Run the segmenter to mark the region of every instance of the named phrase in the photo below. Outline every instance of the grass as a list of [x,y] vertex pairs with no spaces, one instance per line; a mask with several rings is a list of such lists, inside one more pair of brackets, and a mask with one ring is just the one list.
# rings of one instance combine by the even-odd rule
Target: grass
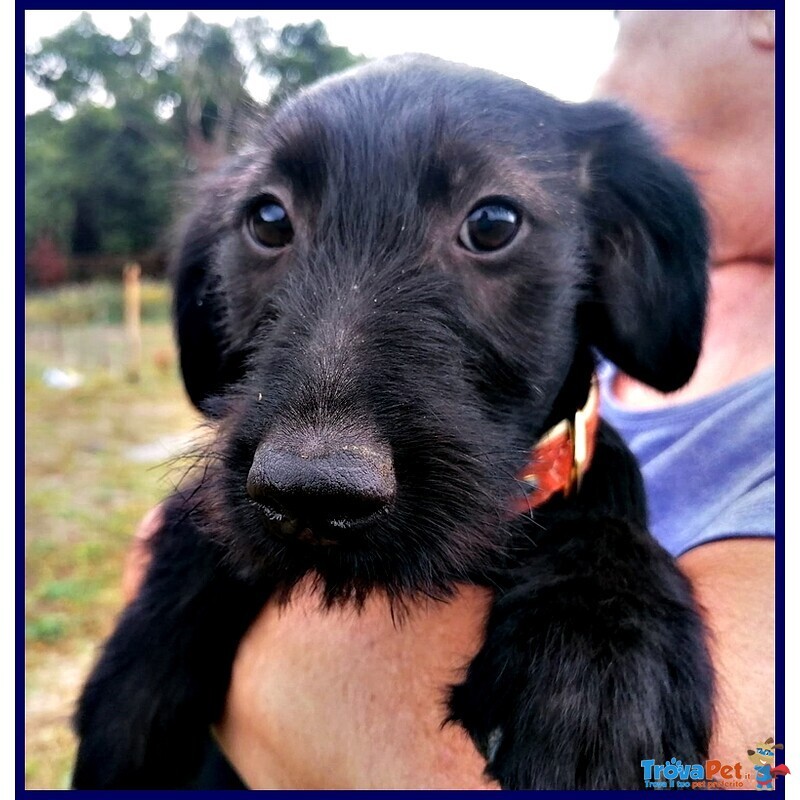
[[[26,683],[26,787],[31,788],[67,788],[75,745],[68,723],[77,694],[99,646],[110,630],[122,606],[120,578],[133,531],[144,513],[168,493],[183,473],[180,465],[131,459],[130,449],[167,437],[195,432],[199,420],[183,395],[167,318],[168,294],[164,284],[147,283],[143,295],[150,310],[142,326],[143,354],[140,379],[134,383],[125,378],[124,335],[115,321],[122,288],[107,284],[72,288],[30,297],[26,303],[25,435]],[[77,366],[84,382],[69,391],[47,387],[42,376],[48,367]],[[60,334],[54,338],[47,331],[58,324]],[[102,339],[108,346],[97,349]]]
[[[57,289],[34,293],[27,298],[25,311],[27,324],[43,324],[77,325],[98,322],[120,324],[123,319],[123,298],[120,282],[98,281],[90,284],[65,286]],[[169,318],[169,293],[165,282],[145,279],[141,283],[141,319],[146,322],[167,322]]]

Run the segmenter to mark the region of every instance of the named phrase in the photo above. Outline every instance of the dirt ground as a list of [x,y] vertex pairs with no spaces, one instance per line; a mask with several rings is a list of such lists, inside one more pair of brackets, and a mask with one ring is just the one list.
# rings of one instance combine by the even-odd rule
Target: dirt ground
[[186,400],[178,376],[175,353],[167,320],[144,323],[142,330],[143,354],[139,381],[128,380],[123,329],[117,324],[72,324],[50,328],[26,320],[25,411],[26,416],[25,451],[25,584],[26,644],[25,653],[26,787],[32,789],[67,788],[75,744],[68,724],[81,684],[123,604],[120,586],[121,566],[134,528],[145,512],[169,492],[187,468],[177,455],[200,433],[199,419]]

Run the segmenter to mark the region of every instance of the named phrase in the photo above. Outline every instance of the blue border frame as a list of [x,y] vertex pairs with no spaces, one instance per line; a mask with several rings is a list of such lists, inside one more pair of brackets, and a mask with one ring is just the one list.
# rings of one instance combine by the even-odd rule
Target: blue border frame
[[[785,741],[785,545],[786,457],[785,434],[785,313],[783,302],[786,290],[785,260],[785,2],[750,5],[747,8],[776,8],[776,285],[776,447],[778,478],[776,485],[776,522],[777,528],[775,570],[776,594],[776,640],[775,663],[776,691],[776,741]],[[37,798],[62,797],[61,790],[31,790],[25,788],[24,663],[24,592],[20,589],[25,583],[24,513],[25,497],[24,461],[25,446],[24,377],[24,299],[24,182],[19,178],[24,166],[24,62],[18,58],[15,79],[16,100],[15,104],[16,160],[15,202],[18,212],[15,229],[15,293],[16,333],[15,346],[16,462],[18,466],[15,490],[16,515],[15,526],[15,576],[16,580],[15,627],[15,796],[20,797],[31,795]],[[24,12],[28,10],[47,10],[59,8],[55,3],[29,2],[15,7],[15,36],[17,53],[24,52]],[[78,797],[145,797],[152,798],[185,796],[185,792],[163,791],[88,792],[78,791]],[[631,792],[599,791],[592,794],[629,797],[651,796],[651,791],[644,790]],[[741,3],[706,2],[700,5],[705,9],[722,9],[744,7]],[[240,796],[236,791],[198,791],[190,794],[211,797]],[[312,791],[291,792],[277,791],[270,796],[316,796],[324,793]],[[485,796],[482,792],[462,791],[435,792],[437,797],[472,794]],[[574,10],[607,9],[609,4],[584,4],[570,8]],[[773,797],[785,797],[784,781],[777,781]],[[546,797],[573,797],[575,792],[549,791]],[[195,10],[220,8],[219,3],[203,3],[194,6]],[[309,4],[285,3],[281,9],[307,8]],[[86,11],[114,9],[112,4],[82,8]],[[426,792],[394,791],[393,796],[419,795]],[[636,8],[664,9],[664,4],[650,3]],[[349,791],[324,792],[325,797],[349,795]],[[327,3],[316,3],[314,9],[327,10]],[[673,8],[693,9],[698,7],[682,4]],[[432,10],[413,6],[404,10]],[[538,792],[520,792],[514,794],[533,795]],[[247,2],[239,7],[247,11]],[[503,10],[516,7],[503,5]],[[70,3],[63,8],[75,8]],[[560,7],[554,3],[547,8]]]
[[[776,741],[785,743],[785,703],[786,687],[785,664],[785,582],[786,578],[785,555],[786,520],[785,512],[786,494],[785,378],[785,304],[781,302],[785,297],[786,288],[785,237],[785,8],[783,1],[776,10],[776,162],[776,340],[776,452],[778,476],[776,483],[776,547],[775,570],[776,640],[775,653],[776,703]],[[784,782],[779,780],[776,785],[783,792]]]

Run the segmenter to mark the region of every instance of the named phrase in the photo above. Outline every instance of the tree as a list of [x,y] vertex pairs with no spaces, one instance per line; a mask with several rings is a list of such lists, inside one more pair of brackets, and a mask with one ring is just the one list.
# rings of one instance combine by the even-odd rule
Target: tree
[[269,77],[276,86],[271,99],[281,98],[324,75],[350,66],[360,60],[343,47],[332,46],[321,21],[273,31],[262,17],[239,20],[230,28],[204,22],[191,13],[180,31],[170,37],[166,51],[153,42],[149,16],[131,18],[129,31],[120,40],[99,31],[88,13],[81,14],[67,29],[42,40],[38,48],[26,54],[26,73],[53,96],[50,108],[26,119],[26,243],[30,246],[46,234],[57,247],[75,254],[110,253],[132,255],[154,247],[169,218],[173,189],[184,176],[213,169],[234,146],[241,122],[255,104],[247,89],[247,78],[254,73]]
[[363,57],[354,56],[346,47],[331,45],[324,24],[318,20],[308,24],[287,25],[279,33],[273,51],[258,54],[258,62],[263,73],[272,76],[277,82],[269,104],[274,105],[304,86],[308,85],[330,74],[342,71],[364,61]]
[[247,69],[240,59],[230,30],[220,25],[208,25],[191,13],[182,29],[169,38],[177,50],[174,67],[179,86],[180,98],[176,109],[175,122],[179,126],[187,152],[201,172],[213,168],[231,148],[239,116],[251,100],[244,86]]
[[39,50],[25,55],[28,75],[54,95],[50,108],[26,119],[26,241],[29,245],[44,231],[49,231],[60,246],[75,254],[110,253],[131,254],[152,248],[169,214],[169,187],[178,176],[183,158],[178,133],[158,114],[159,104],[173,93],[178,84],[152,42],[148,16],[130,20],[130,31],[120,40],[99,32],[85,12],[71,25],[53,37],[42,40]]

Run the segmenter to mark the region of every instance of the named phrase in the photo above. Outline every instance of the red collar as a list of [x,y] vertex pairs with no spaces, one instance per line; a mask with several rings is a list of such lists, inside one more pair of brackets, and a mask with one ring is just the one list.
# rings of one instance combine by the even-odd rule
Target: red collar
[[594,451],[599,418],[599,394],[596,378],[593,378],[586,404],[576,412],[572,419],[564,419],[545,433],[532,450],[529,461],[518,474],[517,479],[523,486],[524,494],[513,499],[510,510],[520,514],[528,514],[530,510],[543,504],[559,491],[566,496],[579,487],[583,475],[590,465]]

